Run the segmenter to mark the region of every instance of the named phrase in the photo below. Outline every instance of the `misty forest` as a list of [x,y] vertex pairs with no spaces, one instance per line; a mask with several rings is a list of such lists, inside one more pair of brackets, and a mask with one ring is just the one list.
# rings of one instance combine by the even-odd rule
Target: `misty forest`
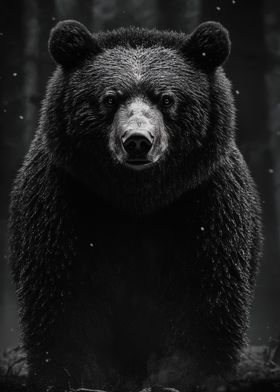
[[[263,382],[263,387],[279,391],[280,367],[280,0],[81,0],[50,0],[46,1],[30,0],[2,0],[0,7],[0,40],[1,44],[0,101],[0,330],[0,377],[5,380],[12,375],[18,376],[24,385],[25,369],[23,356],[18,347],[20,340],[16,299],[7,260],[7,226],[10,191],[17,171],[29,146],[37,125],[41,102],[44,96],[47,81],[56,67],[48,52],[47,44],[50,30],[59,20],[74,19],[84,23],[93,33],[132,25],[142,27],[174,30],[189,33],[201,22],[211,20],[220,22],[229,30],[232,42],[231,55],[225,66],[226,74],[232,82],[237,109],[237,141],[257,184],[262,200],[265,242],[264,250],[251,317],[249,336],[250,344],[239,371],[241,390],[254,390],[249,382]],[[22,390],[13,382],[6,387],[7,391]],[[272,380],[272,384],[265,384],[267,379]]]

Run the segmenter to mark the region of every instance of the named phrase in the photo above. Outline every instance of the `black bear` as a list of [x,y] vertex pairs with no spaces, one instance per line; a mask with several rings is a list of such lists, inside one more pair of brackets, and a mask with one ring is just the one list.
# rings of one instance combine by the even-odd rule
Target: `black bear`
[[233,372],[246,338],[249,312],[261,248],[261,223],[258,196],[254,183],[242,156],[235,143],[235,108],[230,84],[221,67],[231,51],[228,31],[216,22],[204,22],[191,34],[131,28],[93,35],[77,21],[62,21],[51,31],[49,50],[58,67],[49,82],[37,132],[17,178],[12,194],[10,228],[11,265],[17,288],[24,345],[27,355],[31,382],[44,392],[48,387],[67,389],[83,387],[119,391],[134,391],[151,386],[172,387],[185,391],[190,385],[202,385],[214,377],[229,377]]

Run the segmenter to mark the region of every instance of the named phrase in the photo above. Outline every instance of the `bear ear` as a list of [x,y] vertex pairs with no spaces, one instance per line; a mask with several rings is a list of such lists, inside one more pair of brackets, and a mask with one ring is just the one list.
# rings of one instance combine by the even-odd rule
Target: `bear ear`
[[76,65],[89,56],[100,53],[102,51],[97,42],[83,24],[73,20],[66,20],[58,23],[51,31],[48,44],[49,51],[55,62],[65,68],[70,68]]
[[185,57],[192,60],[205,71],[211,72],[217,67],[222,65],[228,57],[230,53],[231,44],[228,31],[218,22],[206,22],[199,25],[197,29],[189,36],[182,48]]

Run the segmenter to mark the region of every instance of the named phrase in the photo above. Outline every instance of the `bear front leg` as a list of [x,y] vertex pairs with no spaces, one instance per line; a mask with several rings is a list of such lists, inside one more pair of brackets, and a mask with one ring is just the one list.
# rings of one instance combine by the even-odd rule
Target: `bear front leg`
[[89,322],[90,315],[89,308],[86,304],[86,300],[92,293],[85,290],[85,282],[88,276],[87,267],[83,255],[78,255],[78,246],[79,238],[75,225],[75,215],[68,201],[68,191],[62,187],[65,182],[65,176],[60,177],[60,172],[50,166],[43,155],[38,154],[34,159],[29,162],[24,171],[19,177],[12,196],[10,227],[10,260],[20,308],[20,315],[23,337],[23,345],[27,355],[31,383],[35,384],[39,391],[44,391],[51,386],[65,389],[79,387],[83,385],[84,374],[89,372],[84,369],[91,369],[91,380],[98,377],[98,368],[95,364],[94,350],[88,345],[87,337],[94,333],[94,329]]
[[208,314],[203,309],[201,304],[197,304],[202,313],[195,315],[188,313],[188,318],[183,325],[176,324],[176,333],[168,342],[169,347],[165,356],[159,360],[152,373],[149,378],[149,384],[155,386],[159,385],[168,388],[173,388],[183,391],[188,390],[188,388],[202,388],[207,387],[207,390],[211,390],[222,384],[227,380],[234,376],[236,365],[245,342],[245,332],[247,324],[243,316],[241,318],[228,314],[220,315],[225,311],[220,308],[216,309],[216,314],[212,313]]
[[[248,316],[251,299],[251,291],[249,281],[249,269],[245,266],[250,264],[240,256],[239,260],[234,259],[228,260],[225,256],[222,263],[216,262],[207,264],[206,258],[200,258],[200,263],[196,262],[195,266],[188,270],[189,275],[185,277],[185,299],[177,298],[173,305],[174,310],[170,313],[171,317],[167,321],[168,326],[166,334],[166,355],[160,359],[150,374],[150,385],[158,385],[184,390],[191,387],[203,387],[214,388],[233,375],[241,352],[246,342],[246,332],[248,325]],[[211,255],[208,247],[207,256]]]
[[78,340],[81,333],[79,327],[81,320],[72,321],[64,299],[49,295],[44,293],[44,302],[35,299],[32,305],[30,304],[22,306],[22,317],[23,339],[24,346],[27,356],[30,383],[35,385],[39,391],[44,391],[50,387],[62,388],[64,390],[81,386],[81,381],[82,370],[85,360],[82,349],[78,347]]
[[[94,326],[89,330],[84,315],[72,309],[64,310],[60,317],[56,314],[56,319],[52,313],[44,314],[44,320],[39,324],[37,319],[24,325],[24,344],[26,349],[29,368],[29,381],[40,391],[45,391],[49,388],[53,388],[54,391],[59,390],[67,391],[78,388],[105,389],[109,380],[109,376],[99,364],[96,357],[95,346],[90,338],[90,333],[95,334],[96,332]],[[108,371],[109,373],[110,364],[108,364]],[[105,343],[104,345],[104,351],[106,351]],[[27,331],[34,331],[32,334]],[[99,343],[102,345],[101,338]]]
[[27,354],[30,376],[30,382],[36,386],[39,391],[44,391],[49,387],[65,390],[72,388],[107,389],[109,384],[118,382],[118,376],[113,368],[110,348],[112,336],[108,313],[102,301],[95,298],[94,290],[89,291],[88,284],[84,276],[78,273],[78,269],[82,271],[80,266],[76,271],[70,271],[70,265],[68,273],[72,276],[73,282],[65,284],[56,279],[54,287],[39,285],[41,291],[36,293],[35,285],[26,285],[21,289],[22,303],[22,321],[24,345]]

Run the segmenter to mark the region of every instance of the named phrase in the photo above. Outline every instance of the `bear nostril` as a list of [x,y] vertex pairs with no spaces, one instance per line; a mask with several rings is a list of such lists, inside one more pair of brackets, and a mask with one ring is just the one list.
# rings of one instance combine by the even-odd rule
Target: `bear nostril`
[[125,151],[132,157],[139,157],[144,156],[151,150],[152,144],[148,138],[144,136],[136,135],[138,136],[131,136],[127,138],[123,144]]

